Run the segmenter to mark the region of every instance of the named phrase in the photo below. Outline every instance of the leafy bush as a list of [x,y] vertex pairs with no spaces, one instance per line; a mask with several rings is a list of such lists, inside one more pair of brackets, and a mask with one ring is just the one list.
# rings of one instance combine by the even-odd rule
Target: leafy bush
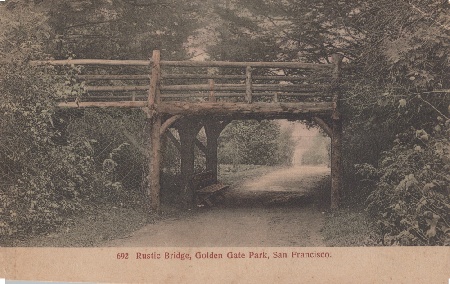
[[99,195],[98,191],[102,186],[101,178],[95,175],[92,153],[92,148],[86,140],[85,142],[68,146],[56,147],[46,152],[49,156],[45,158],[38,155],[34,157],[42,162],[40,168],[28,168],[23,170],[14,184],[5,188],[0,194],[0,199],[3,205],[0,230],[0,235],[40,233],[48,231],[52,229],[63,222],[64,217],[86,208]]
[[136,190],[140,189],[147,174],[148,136],[146,125],[145,115],[139,110],[121,110],[113,109],[107,110],[88,109],[77,112],[75,116],[72,111],[58,112],[58,116],[65,120],[60,127],[69,140],[92,139],[96,141],[94,145],[95,161],[98,173],[102,171],[105,160],[109,159],[116,163],[114,167],[114,173],[111,180],[114,182],[121,182],[125,190]]
[[378,227],[381,233],[381,242],[386,245],[450,245],[450,120],[445,121],[441,116],[435,123],[432,132],[428,133],[423,129],[416,130],[412,129],[398,136],[392,149],[386,152],[381,160],[379,170],[380,179],[376,188],[369,197],[369,212],[376,218]]
[[59,95],[63,93],[60,85],[51,80],[48,74],[52,71],[32,68],[25,62],[15,61],[1,66],[0,71],[4,76],[0,86],[2,97],[0,105],[0,119],[1,123],[0,136],[0,172],[2,176],[2,185],[0,189],[0,201],[2,205],[0,215],[0,235],[5,236],[19,235],[44,232],[50,230],[62,222],[64,216],[83,209],[89,204],[88,200],[95,200],[101,190],[103,183],[102,175],[95,171],[93,141],[86,139],[68,140],[63,144],[57,143],[61,133],[54,128],[55,112],[54,102]]

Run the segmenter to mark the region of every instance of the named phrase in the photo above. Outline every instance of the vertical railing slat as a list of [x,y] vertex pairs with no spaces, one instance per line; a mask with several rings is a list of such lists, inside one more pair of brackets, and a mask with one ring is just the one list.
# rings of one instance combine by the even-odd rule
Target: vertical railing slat
[[160,52],[159,50],[155,50],[153,51],[152,60],[152,65],[150,79],[150,86],[149,91],[148,104],[150,109],[153,109],[155,104],[159,102],[159,85],[161,69],[160,66]]
[[246,69],[246,96],[245,94],[246,102],[248,103],[252,103],[252,70],[251,66],[247,66]]

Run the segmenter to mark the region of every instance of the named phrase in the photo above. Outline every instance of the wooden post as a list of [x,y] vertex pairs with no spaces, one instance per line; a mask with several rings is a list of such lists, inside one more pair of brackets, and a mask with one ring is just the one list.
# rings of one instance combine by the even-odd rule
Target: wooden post
[[150,186],[149,190],[150,204],[150,209],[160,214],[160,175],[161,153],[161,137],[160,133],[161,123],[161,117],[157,114],[151,118],[151,151],[149,168],[150,170],[150,180],[149,182]]
[[201,127],[201,125],[194,121],[188,119],[180,120],[177,126],[180,138],[181,150],[180,154],[181,160],[182,191],[183,195],[183,199],[186,207],[189,208],[193,206],[194,202],[194,193],[189,186],[190,179],[191,179],[194,173],[194,162],[195,160],[194,149],[196,137]]
[[333,135],[332,133],[332,129],[322,118],[318,117],[313,117],[313,121],[314,121],[331,139]]
[[148,100],[150,127],[151,128],[150,132],[151,146],[149,166],[149,187],[150,209],[160,214],[160,175],[161,153],[161,118],[157,111],[157,105],[159,102],[159,96],[160,60],[160,52],[156,50],[153,51],[151,80]]
[[280,93],[278,92],[277,91],[274,95],[274,102],[277,103],[279,102],[279,97]]
[[216,102],[216,99],[214,91],[214,86],[215,84],[214,79],[209,79],[208,81],[210,89],[209,97],[209,101],[212,102]]
[[246,69],[246,96],[245,96],[247,104],[248,103],[252,103],[252,70],[251,66],[247,66]]
[[207,139],[206,154],[206,171],[212,171],[214,175],[215,180],[217,181],[218,169],[218,139],[222,131],[227,123],[222,123],[216,120],[210,120],[205,122],[204,126]]
[[341,153],[342,149],[342,125],[341,116],[339,110],[340,101],[341,97],[341,93],[339,88],[341,72],[341,67],[343,56],[339,54],[334,54],[332,58],[335,66],[333,72],[333,110],[332,119],[331,164],[331,209],[335,210],[339,208],[343,182],[342,160],[341,162],[342,157]]
[[[210,91],[209,94],[208,100],[211,102],[216,102],[215,91],[215,83],[214,78],[208,78],[209,90]],[[214,77],[215,73],[216,73],[216,69],[214,68],[208,68],[207,71],[207,75],[213,77]]]
[[160,52],[159,50],[155,50],[153,51],[152,60],[152,65],[150,79],[150,86],[149,91],[148,104],[150,109],[154,109],[154,105],[158,103],[159,103],[159,91],[160,75],[161,71],[160,66]]

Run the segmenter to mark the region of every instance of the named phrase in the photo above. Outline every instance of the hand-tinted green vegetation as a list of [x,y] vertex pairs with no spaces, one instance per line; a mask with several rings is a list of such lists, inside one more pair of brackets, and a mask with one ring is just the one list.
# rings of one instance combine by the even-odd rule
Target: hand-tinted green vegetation
[[[63,222],[64,218],[98,202],[108,201],[125,206],[134,202],[146,191],[148,140],[144,114],[132,111],[64,111],[55,109],[55,99],[83,92],[83,85],[73,79],[78,69],[68,66],[65,76],[55,78],[51,67],[35,68],[28,65],[30,59],[66,58],[148,59],[152,49],[161,49],[163,59],[189,59],[192,46],[213,60],[270,61],[300,60],[317,63],[328,63],[333,52],[345,55],[343,72],[344,92],[343,102],[344,136],[345,203],[367,207],[375,226],[374,243],[385,245],[450,245],[450,95],[446,90],[450,89],[450,8],[447,1],[430,0],[318,1],[313,0],[259,1],[188,1],[172,0],[155,2],[112,0],[41,1],[11,0],[0,3],[1,28],[0,33],[0,236],[19,236],[51,230]],[[225,129],[220,139],[220,158],[222,162],[232,164],[289,164],[292,149],[288,137],[272,122],[235,121]],[[174,146],[167,142],[164,154],[163,176],[176,173],[179,157]]]

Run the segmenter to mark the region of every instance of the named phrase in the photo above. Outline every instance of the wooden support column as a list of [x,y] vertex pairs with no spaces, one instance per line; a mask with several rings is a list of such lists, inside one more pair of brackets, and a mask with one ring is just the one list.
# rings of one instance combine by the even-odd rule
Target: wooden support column
[[341,96],[340,85],[341,67],[343,56],[339,54],[334,54],[332,57],[334,65],[335,65],[333,73],[333,106],[332,121],[331,161],[331,209],[335,210],[339,208],[343,182],[342,155],[341,153],[342,149],[342,124],[340,111],[339,109]]
[[197,135],[201,127],[199,123],[193,120],[188,119],[180,120],[177,126],[178,132],[179,132],[181,148],[180,156],[181,158],[181,175],[182,181],[181,185],[184,204],[187,208],[191,208],[194,203],[194,194],[193,190],[189,187],[189,183],[194,173],[194,163],[195,159],[194,148]]
[[149,180],[150,188],[149,188],[150,206],[151,210],[160,213],[160,175],[161,153],[161,135],[160,137],[161,119],[158,114],[154,114],[151,120],[151,148],[150,163],[149,167],[150,171],[150,182]]
[[205,121],[204,126],[207,139],[206,154],[206,171],[212,171],[214,175],[215,180],[217,181],[218,169],[218,139],[221,133],[224,128],[229,122],[222,122],[215,120],[210,120],[206,122]]
[[150,199],[150,206],[151,210],[160,213],[160,175],[161,153],[161,117],[157,110],[157,105],[160,101],[159,94],[160,64],[160,51],[153,51],[152,71],[148,101],[148,106],[149,110],[148,114],[150,123],[150,146],[151,144],[149,167],[149,190],[148,194]]
[[[180,153],[181,153],[181,145],[177,138],[169,131],[165,131],[167,132],[164,132],[165,136],[170,140]],[[198,149],[204,153],[206,156],[207,149],[206,151],[206,146],[199,140],[196,138],[194,142]]]

